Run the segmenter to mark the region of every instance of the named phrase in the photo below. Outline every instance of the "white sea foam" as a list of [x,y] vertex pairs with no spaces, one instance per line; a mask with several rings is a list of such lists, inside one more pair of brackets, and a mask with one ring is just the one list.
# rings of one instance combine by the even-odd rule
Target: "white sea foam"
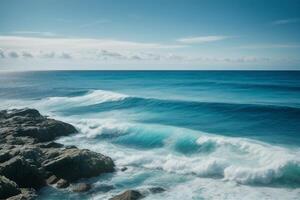
[[75,107],[86,106],[108,102],[115,101],[119,101],[125,99],[127,95],[115,92],[103,90],[92,90],[81,96],[77,96],[65,97],[67,96],[59,97],[49,97],[38,100],[2,100],[1,105],[1,109],[14,108],[19,108],[28,107],[35,108],[47,114],[51,115],[51,111],[56,110],[65,109]]
[[71,107],[86,106],[91,105],[98,104],[111,101],[118,101],[123,99],[127,97],[125,94],[122,94],[114,92],[102,90],[93,90],[84,95],[80,96],[68,97],[51,97],[43,99],[39,102],[38,101],[38,105],[42,106],[51,107],[55,106],[56,107],[64,107],[62,108]]
[[[117,163],[121,165],[138,166],[148,169],[152,169],[163,170],[170,173],[183,174],[193,174],[202,177],[219,177],[223,180],[227,181],[231,181],[243,184],[268,184],[279,178],[284,178],[285,174],[290,166],[295,167],[299,174],[300,164],[300,153],[299,149],[290,150],[283,147],[275,146],[249,139],[225,137],[205,133],[201,133],[186,129],[171,127],[123,123],[118,123],[112,119],[104,120],[88,119],[90,120],[79,120],[75,125],[81,130],[80,139],[76,140],[69,138],[70,143],[76,142],[83,147],[92,149],[100,152],[105,153],[114,158]],[[147,150],[135,149],[125,145],[117,145],[111,144],[110,141],[100,140],[101,145],[96,144],[92,144],[97,136],[110,133],[112,137],[117,137],[126,134],[131,134],[129,130],[135,130],[131,127],[137,127],[137,133],[144,134],[152,134],[147,130],[152,130],[152,132],[160,132],[169,131],[168,138],[164,139],[166,144],[165,147],[161,148]],[[214,145],[214,151],[203,154],[195,154],[191,156],[186,156],[172,151],[170,142],[175,142],[190,134],[196,134],[201,136],[197,140],[198,145],[205,145],[209,144]],[[140,131],[142,125],[147,131]],[[68,143],[68,138],[65,138],[64,142]],[[146,142],[150,142],[148,136]]]

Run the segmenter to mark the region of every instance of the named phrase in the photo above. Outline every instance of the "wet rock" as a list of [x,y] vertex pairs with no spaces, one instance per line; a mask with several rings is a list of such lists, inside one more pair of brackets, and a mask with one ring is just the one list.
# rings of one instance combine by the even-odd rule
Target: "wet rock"
[[65,188],[69,186],[70,185],[68,181],[64,179],[60,179],[56,184],[56,187],[59,188]]
[[15,196],[13,196],[7,199],[8,200],[31,200],[36,199],[37,195],[35,190],[31,188],[22,188],[21,191],[21,193]]
[[11,196],[17,195],[17,194],[21,193],[21,191],[15,182],[12,181],[3,176],[0,176],[0,199],[5,199]]
[[51,185],[56,183],[57,181],[58,183],[59,178],[54,175],[51,176],[46,180],[47,184]]
[[127,170],[129,168],[125,167],[122,167],[121,170],[123,172]]
[[[28,199],[33,198],[37,195],[34,190],[26,190],[22,188],[30,188],[39,189],[46,184],[46,178],[48,184],[56,184],[57,187],[62,188],[68,187],[70,181],[97,176],[103,173],[114,171],[114,164],[110,157],[87,150],[81,150],[74,146],[66,146],[52,141],[61,136],[66,136],[77,131],[72,125],[42,116],[37,110],[31,109],[15,109],[13,110],[6,110],[0,111],[0,175],[6,177],[9,182],[4,178],[0,189],[10,187],[15,183],[17,188],[21,188],[18,195],[11,193],[12,197],[9,199]],[[87,191],[90,187],[87,185],[79,185],[77,191]]]
[[44,143],[38,144],[38,147],[43,148],[61,148],[65,146],[59,143],[53,142],[46,142]]
[[65,149],[60,152],[58,156],[55,157],[50,160],[46,160],[43,165],[46,170],[51,172],[59,177],[61,177],[69,181],[73,181],[77,180],[81,178],[87,178],[99,175],[103,173],[110,172],[114,171],[114,164],[111,158],[105,156],[101,154],[90,151],[85,149],[81,150],[82,149]]
[[12,180],[17,183],[20,187],[26,187],[38,189],[45,185],[44,177],[36,166],[31,165],[21,157],[17,156],[5,162],[0,164],[0,174],[3,175],[11,180]]
[[115,196],[112,198],[109,199],[111,200],[135,200],[142,199],[143,197],[143,196],[139,191],[133,190],[128,190],[120,194]]
[[149,189],[150,192],[155,194],[156,193],[161,193],[167,191],[163,188],[161,187],[153,187]]
[[[43,117],[37,110],[31,109],[21,109],[19,110],[1,111],[1,120],[0,122],[1,132],[3,136],[8,135],[12,135],[22,137],[29,137],[35,139],[39,142],[44,142],[53,140],[60,136],[65,136],[76,132],[76,129],[72,125],[56,120]],[[15,145],[16,144],[21,141],[14,141]]]
[[10,151],[8,150],[0,150],[0,163],[4,162],[10,159],[11,158]]
[[38,117],[42,117],[38,111],[34,109],[25,108],[23,109],[13,109],[8,112],[6,110],[5,115],[6,118],[11,118],[16,116],[27,117],[37,118]]
[[72,190],[74,192],[85,192],[91,189],[92,188],[90,184],[84,183],[79,183],[75,185]]

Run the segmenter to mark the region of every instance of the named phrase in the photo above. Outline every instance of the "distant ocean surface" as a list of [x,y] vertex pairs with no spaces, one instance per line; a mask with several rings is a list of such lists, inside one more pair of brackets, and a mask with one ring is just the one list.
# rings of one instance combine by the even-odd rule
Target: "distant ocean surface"
[[88,180],[95,185],[93,191],[83,194],[75,194],[65,190],[46,188],[41,191],[40,199],[107,199],[129,188],[144,190],[156,186],[165,188],[166,192],[147,195],[146,200],[232,199],[253,199],[300,199],[300,72],[292,71],[146,71],[48,71],[46,72],[0,72],[0,109],[27,107],[37,108],[41,113],[73,124],[80,132],[72,136],[61,138],[59,142],[70,144],[100,152],[111,157],[119,168],[127,166],[128,170],[105,175]]

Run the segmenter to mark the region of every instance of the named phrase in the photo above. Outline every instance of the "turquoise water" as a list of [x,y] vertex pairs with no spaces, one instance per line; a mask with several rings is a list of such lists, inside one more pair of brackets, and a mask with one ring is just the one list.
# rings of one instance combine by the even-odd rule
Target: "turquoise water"
[[[146,199],[277,199],[299,199],[300,193],[300,72],[232,71],[111,71],[53,71],[51,72],[34,72],[0,73],[0,88],[1,108],[32,107],[39,109],[42,113],[73,124],[80,131],[76,135],[58,139],[61,143],[70,144],[100,152],[113,158],[118,168],[126,166],[128,170],[105,175],[88,180],[94,184],[94,189],[86,194],[73,194],[67,190],[58,190],[49,187],[42,190],[40,199],[106,199],[128,188],[136,188],[147,194]],[[149,187],[159,186],[165,188],[166,192],[159,194],[149,194]]]

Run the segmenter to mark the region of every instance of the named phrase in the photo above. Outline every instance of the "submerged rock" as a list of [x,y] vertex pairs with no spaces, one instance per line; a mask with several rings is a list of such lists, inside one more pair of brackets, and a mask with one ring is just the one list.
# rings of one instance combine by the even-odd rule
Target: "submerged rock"
[[115,196],[112,198],[109,199],[111,200],[135,200],[142,199],[143,197],[143,196],[139,191],[135,190],[128,190],[120,194]]
[[153,187],[149,189],[150,192],[156,194],[157,193],[161,193],[166,191],[164,188],[160,187]]
[[56,187],[59,188],[65,188],[69,186],[70,185],[68,181],[64,179],[60,179],[56,184]]
[[85,192],[91,189],[93,187],[89,184],[85,183],[79,183],[74,186],[73,187],[72,191],[75,192]]
[[125,167],[121,167],[123,168],[119,169],[123,172],[127,170],[129,168]]
[[54,183],[58,182],[59,178],[54,175],[51,176],[46,180],[47,184],[51,185],[52,184],[56,184]]

